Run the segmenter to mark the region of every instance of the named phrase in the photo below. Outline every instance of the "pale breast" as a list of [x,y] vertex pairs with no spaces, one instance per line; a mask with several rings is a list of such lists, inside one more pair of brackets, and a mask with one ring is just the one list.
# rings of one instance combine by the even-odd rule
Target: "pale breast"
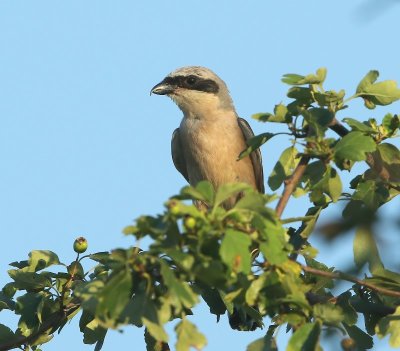
[[216,188],[224,183],[241,182],[245,182],[256,188],[256,184],[253,166],[249,156],[243,159],[238,161],[238,156],[242,150],[246,147],[245,141],[236,116],[223,116],[214,120],[204,120],[192,118],[184,118],[181,123],[180,128],[180,132],[183,150],[185,156],[190,184],[194,185],[201,180],[209,180]]

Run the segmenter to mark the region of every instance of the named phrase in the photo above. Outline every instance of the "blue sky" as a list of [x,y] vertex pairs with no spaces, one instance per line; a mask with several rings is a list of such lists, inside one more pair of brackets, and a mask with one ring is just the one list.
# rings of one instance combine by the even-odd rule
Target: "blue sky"
[[[91,253],[131,245],[132,240],[121,235],[121,229],[141,214],[156,214],[162,210],[164,201],[186,183],[173,166],[170,154],[170,138],[181,117],[181,112],[165,97],[149,96],[149,90],[173,69],[186,65],[200,65],[210,67],[225,80],[229,87],[239,115],[248,119],[253,113],[271,111],[276,103],[284,101],[287,88],[279,80],[284,73],[310,73],[322,66],[328,67],[327,86],[332,89],[344,88],[351,95],[359,81],[371,68],[380,70],[382,79],[400,79],[398,24],[400,8],[394,0],[282,1],[255,0],[251,2],[221,0],[185,1],[173,0],[121,1],[25,1],[5,0],[0,3],[0,158],[2,165],[0,175],[0,231],[3,245],[0,256],[0,286],[8,282],[8,262],[24,259],[32,249],[49,249],[58,253],[65,263],[73,260],[72,242],[78,236],[83,235],[89,240]],[[225,320],[217,324],[208,318],[204,307],[199,307],[199,317],[192,318],[209,339],[207,350],[228,349],[243,350],[249,342],[263,335],[263,331],[241,333],[230,331]],[[329,246],[320,240],[314,241],[321,251],[320,259],[338,267],[351,260],[351,238]],[[92,350],[83,344],[75,321],[43,349],[48,350]],[[125,348],[133,343],[137,350],[144,349],[142,332],[129,327],[124,333],[110,332],[104,345],[105,351]],[[264,145],[263,152],[266,176],[271,171],[280,150],[288,145],[285,138]],[[341,116],[362,119],[372,117],[381,118],[386,110],[398,111],[398,104],[388,109],[364,110],[360,101]],[[271,127],[252,120],[251,124],[257,134]],[[13,324],[11,315],[1,312],[0,323]],[[298,210],[292,201],[286,215]],[[397,201],[386,211],[394,213],[398,207]],[[389,250],[385,257],[391,262]],[[381,342],[382,351],[387,343]]]

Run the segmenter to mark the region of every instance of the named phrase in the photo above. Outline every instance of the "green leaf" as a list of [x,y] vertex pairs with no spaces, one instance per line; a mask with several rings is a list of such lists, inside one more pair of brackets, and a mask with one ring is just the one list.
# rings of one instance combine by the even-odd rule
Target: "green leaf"
[[165,331],[163,327],[163,326],[148,319],[144,317],[143,316],[142,320],[148,331],[153,338],[158,341],[164,342],[168,342],[168,335]]
[[211,183],[207,181],[202,181],[198,183],[197,183],[196,187],[187,186],[182,189],[181,192],[182,195],[190,196],[191,199],[197,200],[204,201],[209,204],[212,205],[214,200],[214,191],[213,187]]
[[274,114],[268,113],[259,113],[252,115],[252,118],[262,122],[266,122],[285,123],[289,123],[293,120],[291,116],[288,112],[288,110],[286,106],[282,104],[277,104],[279,105],[275,105],[274,112]]
[[83,330],[84,337],[83,339],[83,343],[86,344],[95,344],[96,342],[96,346],[95,350],[100,350],[104,342],[105,337],[108,330],[100,326],[99,322],[95,319],[92,320],[92,321],[86,324]]
[[145,332],[144,334],[146,346],[146,350],[149,351],[165,351],[166,349],[166,345],[165,343],[161,341],[157,341],[149,332],[147,328],[145,328]]
[[325,132],[330,124],[334,118],[334,114],[327,109],[323,108],[312,108],[304,111],[302,113],[305,119],[312,127],[314,131],[318,137],[323,137]]
[[353,194],[352,198],[355,200],[359,200],[363,202],[370,209],[374,210],[376,209],[388,200],[390,195],[388,190],[386,186],[379,181],[368,180],[364,182],[360,182],[357,186],[356,192]]
[[313,100],[312,89],[309,87],[301,87],[295,86],[290,88],[287,94],[288,97],[299,101],[306,105],[312,104]]
[[356,94],[364,92],[366,88],[371,85],[376,81],[379,76],[379,72],[376,70],[372,70],[367,73],[367,74],[361,81],[358,85],[356,90]]
[[329,303],[321,304],[320,303],[315,305],[314,304],[313,309],[314,317],[320,319],[321,323],[337,325],[344,320],[344,315],[342,310],[341,307]]
[[277,344],[274,336],[273,335],[277,326],[275,325],[270,325],[270,326],[265,336],[265,337],[256,340],[251,343],[247,346],[246,351],[278,351]]
[[282,184],[292,173],[298,162],[298,158],[297,160],[296,157],[298,153],[297,149],[293,146],[285,149],[282,153],[268,179],[268,184],[273,191],[278,189]]
[[263,238],[266,242],[261,243],[260,248],[261,251],[269,263],[274,265],[278,265],[282,264],[288,260],[288,253],[286,249],[287,243],[285,237],[285,230],[280,224],[267,221],[265,227],[263,230]]
[[21,315],[21,317],[18,323],[18,326],[23,336],[29,336],[39,325],[39,319],[37,313],[38,309],[41,304],[44,297],[42,293],[37,293],[29,292],[17,298],[15,313]]
[[23,289],[27,290],[34,289],[42,289],[46,287],[51,287],[51,279],[46,276],[42,274],[38,274],[34,272],[27,272],[20,270],[15,270],[13,269],[8,271],[9,276],[15,281],[14,286],[19,289]]
[[347,324],[348,325],[352,325],[356,324],[358,319],[358,315],[354,308],[350,303],[350,299],[352,295],[350,291],[347,291],[338,296],[337,301],[337,306],[341,307],[344,314],[344,317],[343,322]]
[[33,271],[36,272],[52,265],[57,265],[61,264],[58,257],[54,252],[46,250],[38,250],[34,251],[29,252],[29,271]]
[[263,289],[267,277],[268,276],[264,273],[252,281],[249,287],[246,292],[245,296],[246,302],[249,306],[254,306],[258,300],[260,291]]
[[250,190],[251,188],[248,184],[242,183],[227,183],[229,184],[224,184],[218,187],[215,197],[214,204],[214,208],[220,205],[226,200],[227,200],[235,195],[237,195],[241,192],[242,192],[246,190]]
[[15,336],[14,332],[9,328],[6,326],[2,324],[0,324],[0,342],[10,342]]
[[320,327],[318,323],[309,323],[304,325],[297,329],[290,339],[287,347],[285,351],[316,351],[318,346],[319,342]]
[[364,99],[367,108],[373,108],[377,105],[387,105],[399,99],[400,99],[400,89],[398,89],[396,81],[390,80],[383,81],[378,83],[375,83],[379,75],[379,71],[370,71],[363,79],[360,83],[357,88],[356,93]]
[[189,351],[192,347],[197,350],[202,350],[207,343],[207,341],[204,335],[198,331],[197,327],[185,318],[175,326],[175,330],[177,335],[176,350],[179,351]]
[[106,284],[98,296],[98,300],[99,302],[96,309],[96,314],[107,320],[112,324],[109,325],[117,325],[117,319],[121,314],[129,302],[131,294],[132,280],[131,273],[127,268],[122,270],[111,277],[111,278]]
[[296,74],[284,74],[281,80],[284,83],[291,85],[303,84],[302,81],[304,81],[305,76],[300,75]]
[[391,347],[396,348],[400,347],[400,307],[397,307],[395,313],[387,316],[381,319],[375,329],[378,337],[382,338],[389,334],[390,334],[389,343]]
[[365,133],[371,133],[369,134],[377,133],[377,130],[374,129],[370,126],[369,126],[367,122],[361,122],[357,120],[350,118],[344,118],[343,121],[349,125],[352,129],[354,131],[359,131]]
[[[198,302],[198,298],[196,294],[192,290],[188,283],[177,279],[173,271],[167,264],[164,260],[161,260],[161,273],[164,279],[165,284],[168,288],[171,295],[178,300],[176,302],[182,305],[186,308],[190,308],[194,306]],[[180,308],[177,305],[176,308]]]
[[11,298],[1,291],[0,292],[0,311],[2,311],[4,309],[14,310],[15,306],[15,303]]
[[370,228],[362,227],[357,228],[353,244],[354,258],[356,266],[360,269],[364,266],[364,264],[368,263],[370,272],[373,273],[376,271],[381,271],[384,267],[380,258],[378,250]]
[[312,216],[314,217],[310,220],[302,223],[302,225],[299,229],[299,234],[300,232],[301,237],[306,239],[310,236],[314,229],[317,221],[321,212],[322,208],[322,207],[317,206],[319,207],[313,207],[309,208],[306,214],[306,216]]
[[400,121],[398,116],[396,115],[393,116],[393,115],[389,113],[385,115],[382,122],[382,126],[383,126],[387,134],[386,136],[389,137],[394,136],[399,128],[400,126]]
[[338,141],[334,148],[335,156],[335,162],[340,166],[344,159],[355,161],[360,161],[366,159],[366,153],[374,151],[376,149],[376,145],[374,141],[371,137],[363,135],[360,131],[356,131],[348,134]]
[[310,74],[306,76],[304,76],[296,74],[285,74],[282,79],[282,82],[291,85],[295,85],[316,84],[321,84],[325,80],[327,72],[326,68],[319,68],[316,73],[314,76],[314,74]]
[[344,323],[344,327],[346,330],[348,334],[356,343],[357,349],[360,350],[370,349],[373,348],[373,340],[371,336],[366,333],[356,326],[354,325],[350,326]]
[[251,265],[251,256],[249,248],[251,244],[251,240],[249,235],[243,233],[232,229],[227,229],[221,244],[220,250],[220,254],[223,262],[233,271],[237,273],[242,272],[246,274],[250,273]]
[[208,287],[204,288],[203,287],[202,297],[209,307],[210,311],[210,313],[217,315],[217,316],[222,315],[227,311],[226,307],[223,300],[222,299],[220,294],[217,289]]
[[242,159],[247,156],[252,152],[259,148],[259,147],[265,143],[274,136],[276,135],[272,133],[263,133],[261,134],[253,137],[247,141],[247,143],[248,147],[240,153],[239,157],[238,158],[239,160]]

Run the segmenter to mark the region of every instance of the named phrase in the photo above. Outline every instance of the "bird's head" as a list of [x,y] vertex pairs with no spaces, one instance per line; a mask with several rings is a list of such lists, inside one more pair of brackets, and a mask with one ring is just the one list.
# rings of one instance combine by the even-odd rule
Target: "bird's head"
[[223,80],[218,77],[214,72],[207,68],[196,66],[190,66],[177,69],[168,75],[159,83],[152,88],[151,93],[168,96],[174,101],[187,117],[194,117],[199,118],[210,115],[209,111],[228,110],[234,111],[233,103],[226,85]]

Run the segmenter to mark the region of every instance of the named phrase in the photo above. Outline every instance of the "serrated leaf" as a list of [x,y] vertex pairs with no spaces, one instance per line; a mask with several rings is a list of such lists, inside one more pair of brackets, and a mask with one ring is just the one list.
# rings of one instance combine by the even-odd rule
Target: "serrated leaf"
[[290,339],[287,347],[285,351],[316,351],[318,346],[319,342],[320,327],[318,323],[309,323],[304,325],[297,329]]
[[221,244],[220,251],[221,258],[224,263],[233,271],[237,273],[242,272],[246,274],[250,273],[251,265],[251,255],[249,249],[250,244],[251,246],[251,240],[248,235],[238,231],[231,229],[227,229]]
[[192,347],[197,350],[202,350],[207,343],[207,341],[204,335],[198,331],[197,327],[185,318],[175,326],[175,330],[177,335],[176,350],[179,351],[189,351]]
[[291,175],[298,162],[298,158],[297,160],[296,157],[298,153],[297,149],[293,146],[285,149],[282,153],[268,179],[268,184],[273,191],[278,189],[282,185],[283,181]]
[[374,141],[371,137],[363,135],[360,131],[356,131],[348,134],[338,141],[334,148],[335,156],[335,161],[340,164],[343,160],[347,159],[353,161],[360,161],[366,159],[366,153],[374,151],[376,149],[376,145]]
[[272,133],[262,133],[262,134],[255,136],[248,140],[247,139],[247,143],[248,147],[246,149],[241,152],[238,158],[239,160],[242,159],[247,156],[252,152],[257,149],[262,145],[265,143],[274,136],[276,135]]
[[370,229],[362,227],[357,228],[353,244],[354,258],[356,266],[360,269],[364,266],[364,264],[368,263],[370,272],[373,273],[382,270],[384,267],[380,258],[378,250],[372,233]]

